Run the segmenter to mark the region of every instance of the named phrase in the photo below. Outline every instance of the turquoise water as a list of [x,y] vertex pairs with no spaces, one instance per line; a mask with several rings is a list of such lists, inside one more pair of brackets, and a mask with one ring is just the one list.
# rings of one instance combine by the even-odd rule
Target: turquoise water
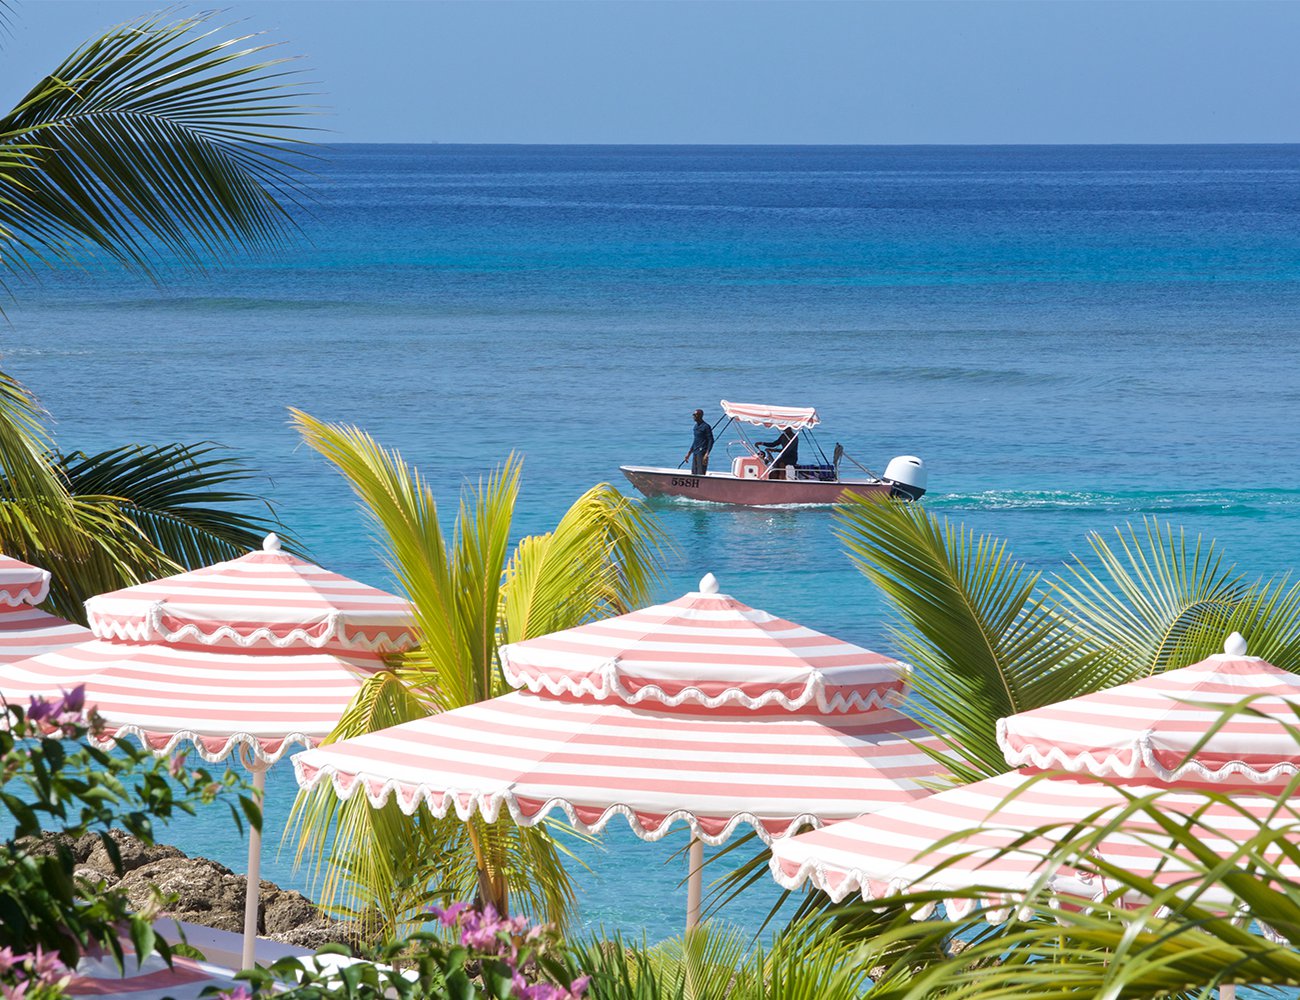
[[[544,530],[592,482],[617,479],[619,463],[676,464],[690,441],[689,410],[727,398],[819,407],[827,440],[877,469],[895,454],[920,454],[931,470],[930,510],[1008,539],[1021,559],[1046,570],[1086,547],[1086,534],[1154,515],[1217,539],[1244,571],[1283,574],[1300,555],[1300,452],[1295,348],[1300,302],[1300,147],[757,148],[340,146],[320,162],[298,246],[276,259],[249,260],[206,276],[169,275],[164,290],[105,270],[61,274],[19,289],[0,340],[5,368],[27,381],[54,415],[62,447],[98,448],[128,442],[212,439],[230,446],[266,473],[260,487],[321,563],[381,586],[386,580],[345,487],[287,428],[286,406],[361,425],[427,472],[444,502],[515,449],[527,457],[518,531]],[[714,509],[659,502],[653,507],[680,548],[661,593],[675,597],[708,571],[745,602],[876,648],[887,648],[880,601],[839,550],[827,511]],[[585,919],[662,935],[680,926],[677,844],[643,845],[619,825],[582,880]],[[243,847],[220,812],[174,831],[179,846],[243,867]],[[281,824],[294,788],[289,770],[271,773],[270,825]],[[267,877],[302,886],[286,855],[267,860]],[[774,896],[760,893],[734,916],[753,925]]]

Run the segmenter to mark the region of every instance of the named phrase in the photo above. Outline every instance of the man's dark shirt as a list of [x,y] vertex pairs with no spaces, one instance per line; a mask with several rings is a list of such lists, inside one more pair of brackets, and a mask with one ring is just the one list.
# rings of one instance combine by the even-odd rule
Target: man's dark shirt
[[706,421],[701,420],[695,424],[694,431],[693,444],[690,453],[702,457],[712,451],[714,440],[712,428]]

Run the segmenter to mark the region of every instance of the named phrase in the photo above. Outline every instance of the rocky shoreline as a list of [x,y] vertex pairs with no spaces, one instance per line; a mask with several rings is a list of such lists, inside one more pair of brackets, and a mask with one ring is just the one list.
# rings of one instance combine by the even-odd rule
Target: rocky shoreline
[[[155,907],[155,889],[166,900],[162,911],[165,916],[226,931],[243,932],[246,877],[214,861],[190,856],[170,845],[147,845],[115,829],[111,834],[120,854],[122,870],[119,875],[98,834],[63,841],[76,859],[76,876],[123,890],[135,909]],[[313,950],[332,942],[356,944],[357,925],[330,917],[302,894],[262,880],[259,913],[259,936]]]

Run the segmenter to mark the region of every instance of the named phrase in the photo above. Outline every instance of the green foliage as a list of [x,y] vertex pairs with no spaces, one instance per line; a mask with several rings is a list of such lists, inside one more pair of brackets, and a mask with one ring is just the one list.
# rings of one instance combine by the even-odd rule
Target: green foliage
[[209,444],[158,446],[127,446],[92,455],[50,453],[46,458],[57,498],[66,502],[57,523],[40,526],[27,515],[32,509],[49,510],[45,501],[24,499],[12,479],[0,474],[0,547],[6,554],[51,569],[53,576],[47,606],[68,619],[84,621],[83,602],[90,596],[149,579],[235,557],[259,546],[266,533],[280,524],[270,518],[242,512],[241,508],[271,508],[264,500],[234,488],[254,476],[243,464]]
[[167,21],[157,14],[127,22],[84,44],[35,85],[0,122],[0,262],[11,272],[80,261],[84,251],[101,254],[124,266],[150,271],[166,258],[198,266],[211,256],[281,245],[291,223],[283,199],[297,192],[292,163],[300,129],[293,120],[306,112],[294,103],[305,96],[283,57],[269,57],[270,46],[251,35],[222,39],[205,14]]
[[[472,704],[507,692],[498,659],[499,646],[629,609],[644,601],[657,576],[664,536],[642,509],[605,483],[592,488],[576,501],[551,532],[509,544],[522,464],[512,456],[490,478],[464,490],[456,519],[448,536],[431,488],[420,472],[358,428],[321,422],[295,410],[292,419],[307,443],[340,469],[357,495],[385,562],[412,604],[422,645],[393,661],[393,669],[368,681],[328,741],[342,740],[435,712]],[[383,936],[397,936],[426,901],[473,898],[506,913],[512,902],[561,926],[573,905],[573,889],[564,865],[567,852],[551,833],[569,829],[559,821],[526,829],[503,815],[493,824],[476,815],[465,823],[452,815],[440,820],[422,810],[413,820],[402,816],[393,802],[375,811],[361,795],[340,803],[330,788],[322,785],[295,802],[299,858],[312,858],[323,878],[325,903],[365,919]]]
[[856,566],[883,591],[895,614],[891,634],[902,653],[917,668],[911,677],[917,696],[907,709],[969,759],[971,766],[948,760],[955,778],[966,782],[1008,770],[995,738],[996,719],[1195,662],[1221,649],[1226,634],[1240,630],[1254,652],[1287,669],[1300,669],[1300,586],[1279,582],[1249,583],[1226,562],[1213,543],[1190,542],[1183,532],[1147,520],[1143,532],[1119,529],[1114,547],[1096,534],[1088,538],[1097,569],[1080,557],[1046,582],[1011,557],[1007,543],[939,520],[918,506],[851,498],[841,507],[839,532]]
[[[170,947],[153,933],[149,913],[130,913],[124,892],[78,878],[68,841],[95,832],[120,873],[118,849],[108,830],[117,827],[151,845],[157,823],[164,823],[178,813],[193,813],[196,806],[225,798],[238,824],[241,813],[261,822],[257,803],[243,793],[233,771],[218,780],[204,770],[189,770],[176,761],[169,764],[122,741],[112,753],[98,748],[89,740],[98,725],[93,713],[88,720],[82,712],[83,692],[79,688],[55,704],[36,699],[28,709],[6,704],[0,732],[0,805],[13,824],[12,832],[0,846],[0,951],[33,956],[31,965],[0,969],[0,985],[18,986],[25,979],[33,987],[51,990],[87,950],[100,948],[124,962],[122,939],[132,940],[141,959],[154,952],[170,957]],[[39,977],[34,969],[36,956],[58,956]]]

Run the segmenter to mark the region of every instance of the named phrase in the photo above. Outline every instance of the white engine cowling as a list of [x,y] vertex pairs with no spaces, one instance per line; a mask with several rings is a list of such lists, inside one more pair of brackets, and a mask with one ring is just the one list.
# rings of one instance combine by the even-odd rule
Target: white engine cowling
[[899,456],[892,459],[886,468],[883,479],[892,486],[891,495],[914,500],[919,498],[926,492],[927,480],[927,471],[922,460],[915,456]]

